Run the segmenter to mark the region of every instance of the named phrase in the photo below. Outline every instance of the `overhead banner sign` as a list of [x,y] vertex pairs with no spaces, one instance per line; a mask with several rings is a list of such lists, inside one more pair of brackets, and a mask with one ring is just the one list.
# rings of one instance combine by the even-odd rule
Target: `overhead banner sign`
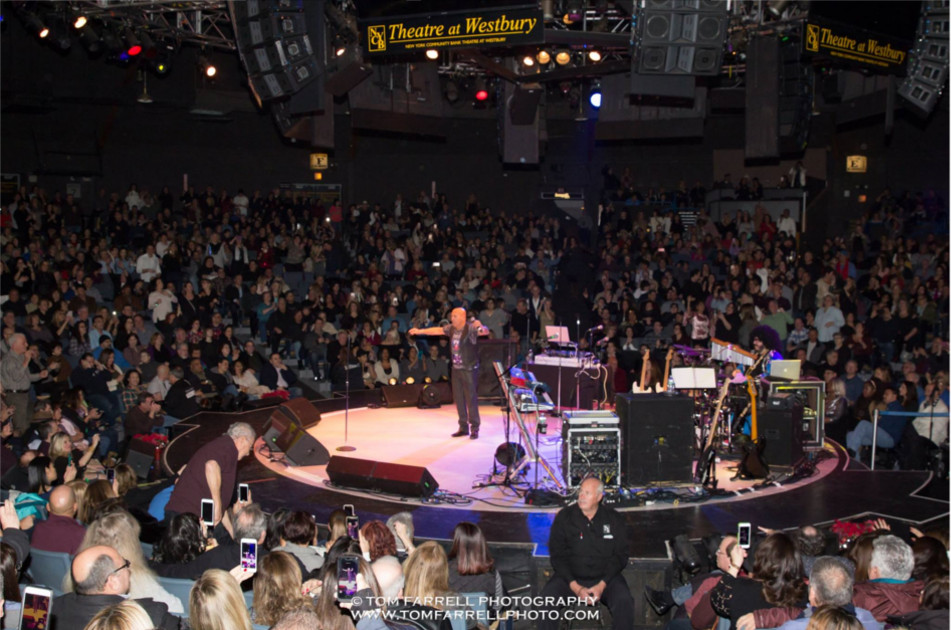
[[820,55],[847,62],[856,68],[900,75],[904,75],[910,44],[899,39],[882,35],[829,21],[818,21],[811,18],[805,23],[804,52],[810,55]]
[[362,21],[361,26],[367,53],[372,55],[414,53],[433,48],[475,48],[535,44],[543,42],[543,12],[537,8],[515,8],[495,10],[427,15],[418,15]]

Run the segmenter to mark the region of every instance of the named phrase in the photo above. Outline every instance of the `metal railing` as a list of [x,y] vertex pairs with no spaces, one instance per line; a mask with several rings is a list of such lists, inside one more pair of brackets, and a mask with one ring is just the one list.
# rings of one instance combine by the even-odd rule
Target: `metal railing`
[[896,416],[913,417],[917,418],[922,417],[926,417],[932,422],[937,419],[943,419],[947,420],[951,419],[951,413],[948,412],[936,413],[932,411],[924,412],[920,411],[916,412],[908,412],[880,411],[876,409],[873,415],[873,432],[872,441],[871,470],[875,470],[875,455],[877,444],[877,433],[879,416]]

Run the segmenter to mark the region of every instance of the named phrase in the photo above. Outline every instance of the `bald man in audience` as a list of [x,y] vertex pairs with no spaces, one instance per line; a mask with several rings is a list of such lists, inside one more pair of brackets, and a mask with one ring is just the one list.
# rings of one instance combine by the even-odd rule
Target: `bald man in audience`
[[[75,591],[57,597],[52,604],[52,627],[58,630],[82,630],[100,609],[125,601],[130,585],[130,563],[110,546],[93,546],[77,554],[73,560],[71,570]],[[154,627],[164,630],[179,630],[180,619],[170,614],[166,605],[148,598],[134,600],[148,613]]]
[[47,505],[49,518],[37,523],[34,529],[31,547],[46,551],[67,553],[71,556],[75,554],[80,547],[86,531],[83,525],[76,520],[77,504],[75,493],[69,485],[62,485],[55,488],[50,495]]

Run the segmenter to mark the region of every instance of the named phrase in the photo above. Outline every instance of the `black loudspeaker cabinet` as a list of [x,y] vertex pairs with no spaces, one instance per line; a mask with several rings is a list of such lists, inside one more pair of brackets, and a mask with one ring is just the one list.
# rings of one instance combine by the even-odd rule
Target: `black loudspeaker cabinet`
[[332,456],[327,466],[327,475],[331,482],[337,485],[412,497],[429,497],[439,488],[438,484],[427,468],[394,463],[390,463],[336,456]]
[[128,450],[125,459],[125,463],[131,466],[139,479],[147,479],[152,465],[155,460],[155,446],[143,440],[133,438],[129,442]]
[[305,430],[320,421],[320,414],[312,404],[304,399],[296,399],[283,403],[273,411],[266,425],[263,438],[268,447],[275,451],[283,452],[288,463],[298,466],[312,466],[326,464],[331,456],[323,445]]
[[419,384],[405,384],[401,385],[389,385],[382,387],[382,391],[385,403],[388,408],[392,408],[416,406],[421,388]]
[[785,409],[765,408],[758,413],[758,438],[766,438],[766,445],[762,455],[766,462],[771,466],[791,466],[804,457],[802,427],[803,409],[801,405],[795,405]]
[[693,399],[685,395],[647,394],[619,394],[616,398],[616,409],[620,422],[622,446],[621,461],[622,485],[635,486],[656,482],[689,482],[692,478],[695,451],[694,442]]

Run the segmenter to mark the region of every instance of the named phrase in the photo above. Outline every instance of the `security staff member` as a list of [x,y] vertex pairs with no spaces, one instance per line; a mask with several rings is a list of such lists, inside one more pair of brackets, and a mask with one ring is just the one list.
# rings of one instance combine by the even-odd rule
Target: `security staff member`
[[[630,629],[634,622],[634,603],[627,584],[621,573],[628,561],[628,540],[626,524],[622,516],[611,508],[600,505],[603,495],[603,483],[595,478],[588,478],[582,482],[576,504],[562,509],[556,516],[550,532],[549,545],[551,563],[554,573],[542,592],[542,598],[577,597],[589,606],[602,600],[611,612],[613,629]],[[540,630],[556,630],[560,624],[554,615],[547,613],[538,626]],[[556,607],[546,606],[550,612]]]

